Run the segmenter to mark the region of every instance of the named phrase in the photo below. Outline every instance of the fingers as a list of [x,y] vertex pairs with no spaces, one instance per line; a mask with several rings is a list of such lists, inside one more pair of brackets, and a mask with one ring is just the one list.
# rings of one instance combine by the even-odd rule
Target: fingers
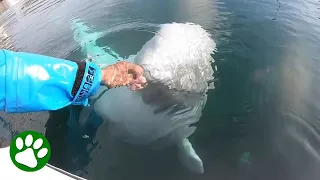
[[134,85],[129,85],[129,87],[132,91],[136,91],[137,89],[138,88]]
[[121,61],[122,62],[117,62],[116,64],[109,66],[111,67],[106,68],[105,72],[106,78],[105,78],[107,83],[109,87],[113,88],[114,87],[124,86],[126,85],[132,90],[136,90],[144,88],[147,84],[146,78],[143,76],[144,72],[143,68],[142,67],[129,62]]
[[141,76],[137,78],[132,80],[132,83],[139,84],[143,84],[147,83],[146,78],[142,76]]
[[130,89],[134,91],[137,90],[142,89],[147,86],[146,78],[142,76],[141,76],[138,78],[133,80],[131,84],[129,85]]
[[134,79],[135,79],[143,75],[144,74],[144,70],[141,66],[131,63],[127,63],[128,74],[129,73],[134,75]]
[[130,84],[129,87],[132,91],[135,91],[143,88],[143,86],[139,84]]

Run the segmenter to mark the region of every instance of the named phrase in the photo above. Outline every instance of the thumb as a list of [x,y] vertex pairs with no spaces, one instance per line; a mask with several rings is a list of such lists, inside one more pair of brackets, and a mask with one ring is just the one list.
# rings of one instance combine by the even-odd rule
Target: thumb
[[142,68],[143,67],[132,63],[128,63],[127,67],[128,69],[128,73],[133,75],[133,79],[136,79],[144,74],[144,69]]

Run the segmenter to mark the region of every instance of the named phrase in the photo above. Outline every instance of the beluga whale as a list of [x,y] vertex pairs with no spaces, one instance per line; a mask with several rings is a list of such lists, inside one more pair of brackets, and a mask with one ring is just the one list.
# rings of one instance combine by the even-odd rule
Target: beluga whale
[[[89,102],[90,106],[82,108],[78,121],[81,124],[97,121],[98,118],[102,119],[102,123],[108,123],[107,130],[109,135],[118,141],[124,142],[136,145],[148,146],[155,149],[161,149],[175,146],[178,150],[177,155],[182,165],[196,173],[203,173],[204,169],[202,161],[200,157],[196,152],[188,139],[190,135],[194,133],[196,129],[194,124],[200,120],[202,110],[206,103],[207,97],[207,93],[210,89],[214,89],[214,71],[213,64],[214,60],[212,56],[217,50],[216,44],[209,33],[198,24],[190,23],[170,23],[158,25],[158,30],[157,30],[152,38],[143,45],[140,51],[130,56],[125,60],[141,65],[144,69],[148,84],[143,90],[133,91],[126,87],[120,87],[112,89],[108,89],[102,86],[96,95],[90,98]],[[94,33],[83,23],[77,21],[74,22],[73,27],[75,41],[80,44],[81,51],[92,61],[103,67],[114,63],[122,59],[116,52],[112,51],[113,56],[110,56],[110,48],[106,47],[99,47],[96,43],[96,39],[102,36],[98,33]]]

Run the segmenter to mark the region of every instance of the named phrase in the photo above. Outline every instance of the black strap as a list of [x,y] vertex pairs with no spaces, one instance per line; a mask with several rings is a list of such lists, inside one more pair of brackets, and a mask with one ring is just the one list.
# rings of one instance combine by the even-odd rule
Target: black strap
[[84,73],[86,66],[86,61],[82,61],[76,60],[78,61],[74,61],[78,66],[78,70],[77,70],[75,82],[72,89],[72,96],[74,97],[77,93],[80,87],[84,74]]

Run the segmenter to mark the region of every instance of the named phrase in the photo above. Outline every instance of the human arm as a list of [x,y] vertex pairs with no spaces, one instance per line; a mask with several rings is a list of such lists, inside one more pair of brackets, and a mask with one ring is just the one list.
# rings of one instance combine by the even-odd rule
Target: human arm
[[87,105],[88,101],[87,97],[95,93],[100,85],[102,77],[102,72],[95,64],[88,62],[81,69],[76,62],[45,56],[30,53],[16,52],[5,50],[0,50],[0,110],[4,110],[7,112],[28,112],[50,110],[56,110],[72,104]]
[[7,112],[29,112],[51,110],[56,110],[69,105],[88,105],[88,97],[96,93],[101,83],[111,88],[115,85],[127,85],[128,83],[119,84],[114,80],[108,80],[107,75],[111,74],[107,68],[102,70],[96,65],[94,63],[81,61],[75,62],[51,57],[28,53],[8,51],[9,50],[0,50],[0,110],[4,110]]

